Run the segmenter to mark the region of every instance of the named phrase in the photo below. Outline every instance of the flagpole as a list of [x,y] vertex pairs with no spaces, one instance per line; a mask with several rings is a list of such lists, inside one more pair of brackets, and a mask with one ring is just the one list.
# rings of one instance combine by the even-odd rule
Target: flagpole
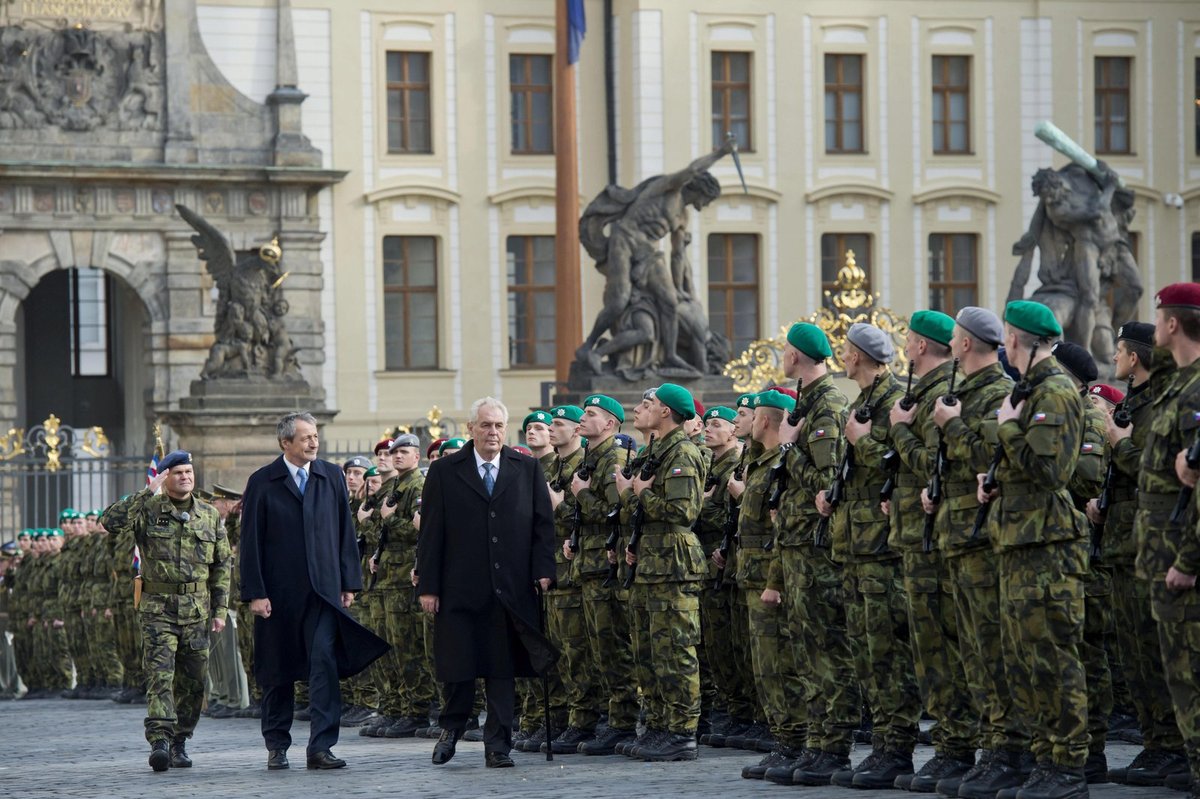
[[556,0],[556,50],[554,84],[554,106],[556,181],[556,227],[555,250],[556,275],[556,380],[561,386],[566,383],[575,351],[582,341],[581,281],[578,230],[579,214],[576,133],[576,107],[574,67],[568,60],[569,40],[568,0]]

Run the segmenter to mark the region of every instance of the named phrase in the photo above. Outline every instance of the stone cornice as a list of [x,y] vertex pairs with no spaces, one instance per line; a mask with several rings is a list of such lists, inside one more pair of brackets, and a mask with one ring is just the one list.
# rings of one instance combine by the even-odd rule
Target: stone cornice
[[0,178],[11,179],[57,181],[65,179],[94,182],[108,181],[211,184],[216,183],[260,184],[285,184],[323,187],[335,185],[345,178],[348,171],[290,167],[217,165],[105,162],[86,164],[56,161],[31,161],[9,162],[0,161]]

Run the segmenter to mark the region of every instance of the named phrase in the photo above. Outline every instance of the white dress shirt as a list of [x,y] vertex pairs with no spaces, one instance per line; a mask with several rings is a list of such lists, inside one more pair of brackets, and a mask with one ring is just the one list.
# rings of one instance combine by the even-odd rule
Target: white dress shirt
[[483,459],[476,448],[473,452],[477,468],[477,472],[482,480],[484,477],[484,471],[483,467],[484,463],[488,463],[492,464],[492,474],[493,480],[498,479],[500,456],[499,451],[492,460],[487,460]]
[[310,464],[306,462],[303,466],[297,466],[293,464],[285,457],[283,459],[291,477],[293,483],[299,489],[300,483],[298,472],[302,471],[306,472],[306,479],[311,478],[311,473],[309,468]]

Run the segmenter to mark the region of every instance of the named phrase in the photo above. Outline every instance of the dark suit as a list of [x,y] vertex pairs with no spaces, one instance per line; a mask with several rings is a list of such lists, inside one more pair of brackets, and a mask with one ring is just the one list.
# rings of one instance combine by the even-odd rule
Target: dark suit
[[271,618],[254,618],[255,678],[264,689],[262,728],[268,750],[289,747],[295,680],[309,680],[312,717],[308,753],[328,750],[337,740],[341,710],[338,678],[356,674],[387,651],[388,645],[350,617],[341,606],[341,592],[361,592],[362,578],[356,540],[343,474],[336,466],[320,460],[313,461],[303,497],[281,456],[249,477],[243,499],[241,553],[241,600],[268,598],[271,603]]
[[421,505],[422,521],[418,542],[419,594],[439,596],[440,606],[435,622],[434,651],[436,677],[446,684],[446,701],[439,724],[446,730],[463,730],[473,701],[475,677],[487,678],[488,712],[484,733],[486,750],[508,752],[511,748],[514,678],[535,676],[553,663],[558,654],[540,632],[535,579],[555,576],[553,520],[547,485],[536,460],[503,447],[494,489],[489,497],[477,468],[473,443],[458,452],[433,463],[427,476]]

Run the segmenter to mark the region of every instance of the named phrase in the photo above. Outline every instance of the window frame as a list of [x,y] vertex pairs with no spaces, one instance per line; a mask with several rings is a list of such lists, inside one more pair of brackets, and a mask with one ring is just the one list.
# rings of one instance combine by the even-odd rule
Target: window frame
[[[867,154],[865,89],[866,75],[866,57],[863,53],[827,52],[823,54],[822,62],[825,69],[825,97],[828,97],[831,91],[835,93],[836,116],[832,121],[827,115],[824,122],[834,121],[837,142],[833,147],[825,131],[825,153],[831,155],[854,154]],[[842,143],[844,136],[843,127],[846,121],[843,111],[843,95],[858,94],[860,114],[858,121],[860,128],[859,138],[860,144],[859,149],[848,149]],[[841,82],[844,71],[844,59],[857,58],[859,62],[859,84],[849,84]],[[827,60],[835,58],[837,77],[837,81],[831,84]]]
[[[1134,154],[1133,143],[1133,118],[1132,91],[1134,76],[1134,60],[1132,56],[1116,55],[1096,55],[1093,59],[1093,79],[1094,129],[1099,127],[1094,144],[1097,155],[1130,155]],[[1124,96],[1127,111],[1125,120],[1126,136],[1125,149],[1113,149],[1111,133],[1113,125],[1113,117],[1110,107],[1110,98],[1115,96]],[[1127,83],[1122,87],[1109,85],[1107,81],[1110,77],[1112,64],[1118,61],[1125,62]]]
[[[386,302],[383,310],[384,324],[383,348],[385,372],[398,372],[432,371],[440,368],[441,358],[441,342],[439,297],[440,281],[440,241],[438,236],[427,234],[390,234],[383,237],[384,242],[381,246],[381,253],[386,253],[386,240],[390,238],[400,239],[402,249],[401,263],[404,280],[404,285],[389,285],[386,281],[386,266],[388,259],[383,257],[384,268],[381,272],[383,297],[392,294],[401,294],[404,298],[404,366],[391,366],[389,362],[390,346],[386,331]],[[413,365],[411,328],[413,295],[426,295],[434,308],[433,328],[434,332],[434,360],[432,364]],[[433,247],[433,282],[431,286],[410,286],[408,280],[410,264],[409,244],[412,239],[429,239]]]
[[[515,338],[513,320],[510,313],[508,320],[508,362],[510,368],[522,370],[533,369],[542,370],[555,368],[554,355],[548,363],[536,362],[538,342],[554,342],[557,336],[548,340],[538,338],[536,333],[538,316],[535,309],[534,295],[543,294],[556,295],[556,281],[549,284],[539,284],[534,282],[534,246],[537,239],[546,239],[550,241],[553,249],[555,235],[535,234],[510,234],[505,241],[505,258],[510,252],[510,243],[515,239],[523,239],[524,261],[517,261],[517,269],[523,265],[526,282],[522,284],[506,283],[506,303],[515,294],[524,295],[526,299],[526,310],[524,320],[530,336],[525,338]],[[518,343],[524,344],[534,355],[534,362],[517,361],[514,356]],[[557,302],[554,306],[554,320],[557,327]]]
[[[953,302],[953,290],[961,288],[972,288],[974,295],[973,305],[979,305],[979,267],[980,235],[973,232],[931,232],[927,239],[927,253],[930,261],[927,265],[928,274],[927,289],[929,293],[929,307],[934,308],[933,295],[936,290],[942,292],[944,300],[940,311],[954,317],[959,309]],[[975,279],[970,281],[954,280],[954,239],[958,237],[970,238]],[[938,281],[932,279],[933,238],[939,236],[942,240],[942,279]]]
[[[99,283],[103,288],[103,297],[98,301],[87,300],[89,304],[99,304],[99,323],[87,327],[99,328],[103,339],[103,350],[98,346],[85,346],[81,338],[81,312],[80,277],[84,272],[83,268],[71,267],[68,271],[69,325],[68,338],[71,375],[72,379],[103,379],[112,377],[113,363],[113,279],[105,270],[88,268],[99,274]],[[102,352],[104,357],[104,371],[83,371],[84,355]],[[87,342],[94,345],[99,342]]]
[[[749,232],[718,232],[709,233],[706,241],[708,270],[707,281],[707,294],[709,301],[709,318],[713,315],[712,298],[714,291],[722,292],[724,300],[725,329],[717,331],[725,335],[733,351],[738,351],[737,340],[734,329],[735,308],[734,303],[735,294],[740,291],[753,290],[756,334],[751,337],[751,341],[760,338],[762,333],[762,300],[759,288],[762,274],[761,256],[762,252],[761,234]],[[734,241],[739,236],[744,236],[752,240],[754,249],[753,259],[756,279],[750,282],[738,282],[734,280]],[[718,236],[723,240],[722,263],[724,267],[723,279],[719,281],[714,280],[713,267],[714,240]]]
[[[384,79],[385,85],[384,108],[384,135],[387,155],[432,155],[435,151],[434,128],[433,58],[432,52],[421,50],[386,50],[384,56]],[[405,143],[412,140],[410,126],[414,125],[410,111],[410,92],[423,90],[426,94],[428,113],[426,121],[428,148],[423,150],[413,149]],[[398,146],[394,146],[391,137],[391,129],[393,118],[390,114],[391,98],[392,92],[399,92],[401,97],[402,116],[397,119],[400,125],[401,140]],[[408,56],[423,56],[426,62],[426,82],[420,83],[407,80],[409,68]],[[388,63],[392,55],[400,56],[402,81],[390,81],[388,74]]]
[[[526,100],[524,106],[528,113],[527,119],[524,123],[526,141],[519,146],[515,140],[510,141],[510,154],[515,156],[532,155],[553,155],[555,151],[554,86],[554,55],[545,53],[514,52],[508,54],[509,62],[509,98],[510,138],[516,121],[517,107],[515,97],[519,94],[525,95]],[[535,94],[547,94],[549,98],[549,116],[546,122],[549,128],[549,147],[545,149],[536,149],[533,143],[534,118],[532,101]],[[545,84],[535,84],[530,82],[533,59],[547,59],[549,82]],[[513,70],[516,59],[523,59],[523,83],[518,83]]]
[[[731,102],[732,94],[740,89],[746,92],[746,142],[738,145],[739,153],[754,153],[754,97],[753,93],[754,75],[754,52],[739,50],[711,50],[710,55],[710,97],[719,90],[722,96],[722,109],[719,139],[712,144],[716,148],[723,143],[726,132],[732,130]],[[729,79],[731,71],[731,57],[745,57],[747,81],[743,82]],[[712,62],[717,57],[721,58],[721,76],[719,77]],[[710,110],[710,127],[718,113],[715,107]]]
[[[972,84],[974,61],[973,55],[960,53],[939,53],[932,55],[930,62],[931,78],[930,142],[933,155],[966,156],[974,155],[973,140],[973,97]],[[961,149],[955,149],[952,144],[951,126],[954,122],[950,116],[951,98],[959,94],[965,95],[965,146]],[[949,83],[952,59],[963,59],[965,63],[964,74],[967,81],[963,87]],[[940,122],[933,119],[933,109],[940,101],[943,106],[943,118]],[[934,133],[938,126],[942,128],[943,149],[938,149]],[[939,76],[937,66],[942,59],[943,67]]]

